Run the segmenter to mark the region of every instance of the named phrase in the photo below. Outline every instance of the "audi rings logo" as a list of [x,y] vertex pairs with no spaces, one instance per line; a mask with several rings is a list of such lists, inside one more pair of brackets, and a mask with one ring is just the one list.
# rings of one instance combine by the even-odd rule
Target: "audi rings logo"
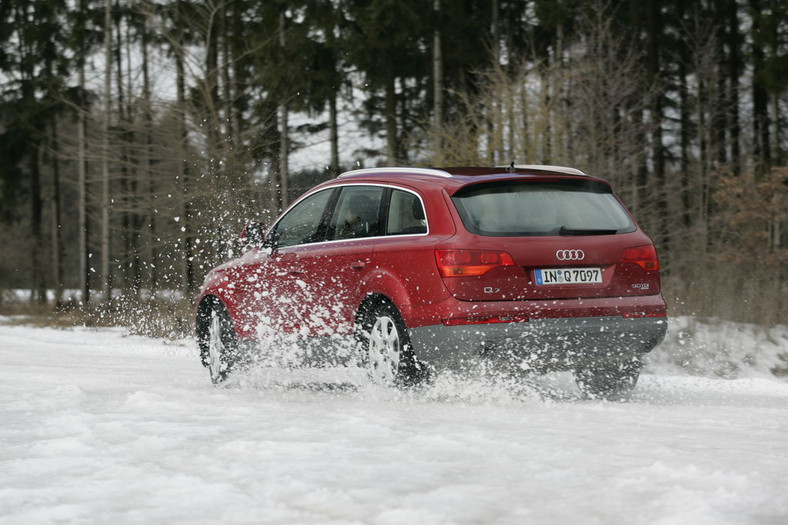
[[582,261],[585,257],[585,253],[581,250],[558,250],[556,253],[556,259],[563,261]]

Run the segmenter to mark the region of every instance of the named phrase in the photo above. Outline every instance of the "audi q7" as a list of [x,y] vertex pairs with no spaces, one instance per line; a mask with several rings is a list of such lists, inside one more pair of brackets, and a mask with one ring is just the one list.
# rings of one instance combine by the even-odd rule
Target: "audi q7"
[[591,395],[608,396],[627,392],[635,386],[645,355],[663,339],[666,329],[666,305],[660,289],[660,266],[655,247],[605,180],[571,168],[529,165],[491,168],[383,168],[351,170],[306,192],[266,230],[253,223],[244,232],[248,248],[242,255],[212,270],[206,277],[197,304],[196,324],[202,359],[214,382],[223,381],[231,370],[248,362],[245,342],[255,341],[263,333],[277,333],[315,344],[329,355],[344,340],[375,381],[391,384],[414,384],[444,369],[460,369],[486,362],[513,372],[572,370],[581,389]]

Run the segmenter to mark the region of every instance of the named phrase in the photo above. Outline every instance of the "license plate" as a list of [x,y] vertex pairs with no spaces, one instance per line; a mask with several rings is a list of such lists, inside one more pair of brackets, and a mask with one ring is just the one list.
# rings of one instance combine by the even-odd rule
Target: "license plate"
[[537,285],[556,285],[579,284],[596,284],[603,283],[601,269],[597,268],[566,268],[564,269],[539,269],[535,270],[536,282]]

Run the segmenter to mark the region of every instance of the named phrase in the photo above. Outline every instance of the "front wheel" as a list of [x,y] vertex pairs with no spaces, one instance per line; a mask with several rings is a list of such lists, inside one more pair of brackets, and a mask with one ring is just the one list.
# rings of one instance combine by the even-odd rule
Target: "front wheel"
[[618,361],[589,365],[575,370],[575,379],[582,392],[592,397],[613,400],[626,398],[636,386],[642,366],[641,360],[635,357]]
[[204,366],[208,368],[212,383],[218,384],[224,381],[231,371],[237,360],[238,348],[237,338],[228,313],[220,303],[216,302],[201,312],[199,341],[202,361]]
[[428,367],[416,359],[410,344],[406,329],[399,313],[394,306],[387,302],[383,302],[369,309],[362,318],[358,337],[361,345],[361,357],[370,378],[375,384],[386,385],[411,386],[420,383],[429,377]]

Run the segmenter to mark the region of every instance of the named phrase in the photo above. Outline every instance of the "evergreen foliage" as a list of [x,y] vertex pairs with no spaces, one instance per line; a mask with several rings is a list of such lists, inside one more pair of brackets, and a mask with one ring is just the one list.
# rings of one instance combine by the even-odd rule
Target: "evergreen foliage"
[[[572,165],[611,180],[660,248],[670,301],[679,309],[719,315],[723,300],[706,301],[727,278],[732,298],[749,290],[769,290],[771,305],[724,312],[742,320],[762,320],[766,311],[786,311],[788,294],[786,196],[788,89],[788,2],[784,0],[597,0],[330,0],[321,2],[273,0],[0,0],[0,238],[9,245],[0,258],[0,288],[30,288],[35,301],[44,302],[46,290],[81,289],[83,299],[108,285],[135,298],[145,290],[176,289],[192,293],[206,270],[236,250],[235,234],[251,217],[269,220],[311,182],[337,175],[341,165],[543,163]],[[326,156],[313,164],[302,161],[302,152],[323,142]],[[109,247],[98,238],[103,210],[110,213]],[[109,202],[101,202],[102,162],[109,163]],[[104,34],[110,34],[111,68],[104,67]],[[756,253],[757,272],[735,254]],[[103,101],[103,80],[110,75],[111,100]],[[111,28],[104,27],[105,7],[111,8]],[[110,268],[101,268],[102,251],[109,257]]]

